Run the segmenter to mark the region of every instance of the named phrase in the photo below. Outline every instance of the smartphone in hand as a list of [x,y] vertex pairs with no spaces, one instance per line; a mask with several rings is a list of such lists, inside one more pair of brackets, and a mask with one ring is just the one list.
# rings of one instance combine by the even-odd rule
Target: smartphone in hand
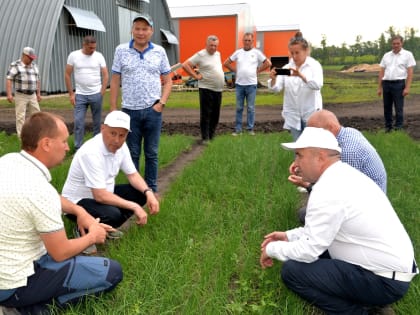
[[291,75],[291,71],[290,69],[280,68],[275,68],[276,75],[284,75],[289,76]]

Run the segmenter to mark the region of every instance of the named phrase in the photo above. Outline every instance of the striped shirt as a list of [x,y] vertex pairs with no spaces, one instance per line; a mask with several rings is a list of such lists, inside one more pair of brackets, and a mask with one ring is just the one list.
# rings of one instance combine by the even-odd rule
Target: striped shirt
[[22,93],[29,92],[37,92],[37,84],[40,79],[39,72],[37,65],[33,63],[26,65],[20,60],[15,61],[10,64],[9,69],[7,73],[7,79],[13,81],[14,85],[15,91],[24,92]]

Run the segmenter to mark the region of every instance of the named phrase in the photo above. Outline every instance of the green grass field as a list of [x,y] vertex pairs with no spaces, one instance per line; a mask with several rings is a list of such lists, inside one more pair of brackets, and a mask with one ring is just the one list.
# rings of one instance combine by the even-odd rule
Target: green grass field
[[[300,205],[302,197],[287,180],[288,167],[293,158],[293,153],[281,149],[279,143],[292,140],[288,133],[258,134],[254,137],[246,136],[234,138],[228,135],[219,136],[206,147],[201,157],[192,163],[179,175],[166,192],[161,203],[161,212],[156,216],[150,217],[146,227],[131,226],[121,240],[109,242],[100,248],[107,256],[119,261],[123,265],[124,279],[115,290],[100,297],[89,297],[81,303],[66,310],[63,314],[112,315],[157,314],[270,314],[293,315],[322,314],[319,310],[309,305],[286,288],[279,278],[281,263],[277,261],[271,269],[261,270],[259,264],[260,244],[265,234],[274,230],[285,230],[298,226],[296,211]],[[420,183],[420,143],[402,132],[386,133],[364,133],[381,155],[388,173],[388,196],[411,237],[418,261],[420,249],[419,189]],[[162,135],[159,158],[161,168],[168,165],[182,152],[190,148],[195,138],[181,135]],[[353,96],[341,95],[348,78],[341,79],[341,74],[335,79],[331,78],[331,89],[326,89],[324,99],[347,99],[369,98],[375,86],[374,78],[366,78],[366,85],[353,83],[357,93],[353,92]],[[408,294],[392,307],[398,315],[417,315],[420,296],[420,278],[416,277],[412,282]],[[171,94],[171,104],[178,106],[197,106],[197,96],[186,92]],[[0,133],[0,155],[20,149],[17,137]],[[70,162],[70,157],[62,165],[52,170],[53,185],[60,191],[65,179]],[[271,98],[278,104],[278,96],[267,95],[263,102],[267,105]],[[223,98],[227,103],[234,102],[234,92]],[[66,103],[62,100],[51,100],[51,106]],[[420,94],[420,88],[417,84],[412,90]],[[119,176],[119,183],[125,179]]]

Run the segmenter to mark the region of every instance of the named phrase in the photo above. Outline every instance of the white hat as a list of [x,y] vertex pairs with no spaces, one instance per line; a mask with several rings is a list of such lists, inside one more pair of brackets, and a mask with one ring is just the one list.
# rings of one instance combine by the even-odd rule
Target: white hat
[[322,128],[310,127],[306,127],[296,142],[288,143],[281,143],[282,147],[287,150],[293,150],[303,148],[318,148],[334,150],[340,153],[342,151],[335,136],[331,132],[327,130]]
[[130,128],[130,116],[127,114],[121,111],[111,111],[105,118],[104,124],[109,126],[110,127],[114,127],[128,129],[126,130],[131,131]]
[[23,50],[23,54],[27,55],[28,57],[32,59],[36,59],[37,57],[35,53],[35,50],[33,48],[29,47],[25,47]]

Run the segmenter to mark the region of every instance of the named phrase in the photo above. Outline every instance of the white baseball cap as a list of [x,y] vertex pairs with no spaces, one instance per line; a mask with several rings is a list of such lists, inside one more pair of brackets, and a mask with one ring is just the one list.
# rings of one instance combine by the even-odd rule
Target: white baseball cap
[[341,153],[341,149],[335,136],[331,132],[327,130],[322,128],[310,127],[306,127],[296,142],[288,143],[281,143],[282,147],[287,150],[292,150],[304,148],[319,148],[333,150]]
[[35,55],[35,50],[33,48],[29,47],[25,47],[23,50],[23,54],[27,55],[28,57],[32,59],[32,60],[37,58],[36,53]]
[[126,129],[131,132],[130,125],[130,116],[127,114],[121,111],[112,111],[105,117],[104,124],[110,126],[108,127],[122,128]]

